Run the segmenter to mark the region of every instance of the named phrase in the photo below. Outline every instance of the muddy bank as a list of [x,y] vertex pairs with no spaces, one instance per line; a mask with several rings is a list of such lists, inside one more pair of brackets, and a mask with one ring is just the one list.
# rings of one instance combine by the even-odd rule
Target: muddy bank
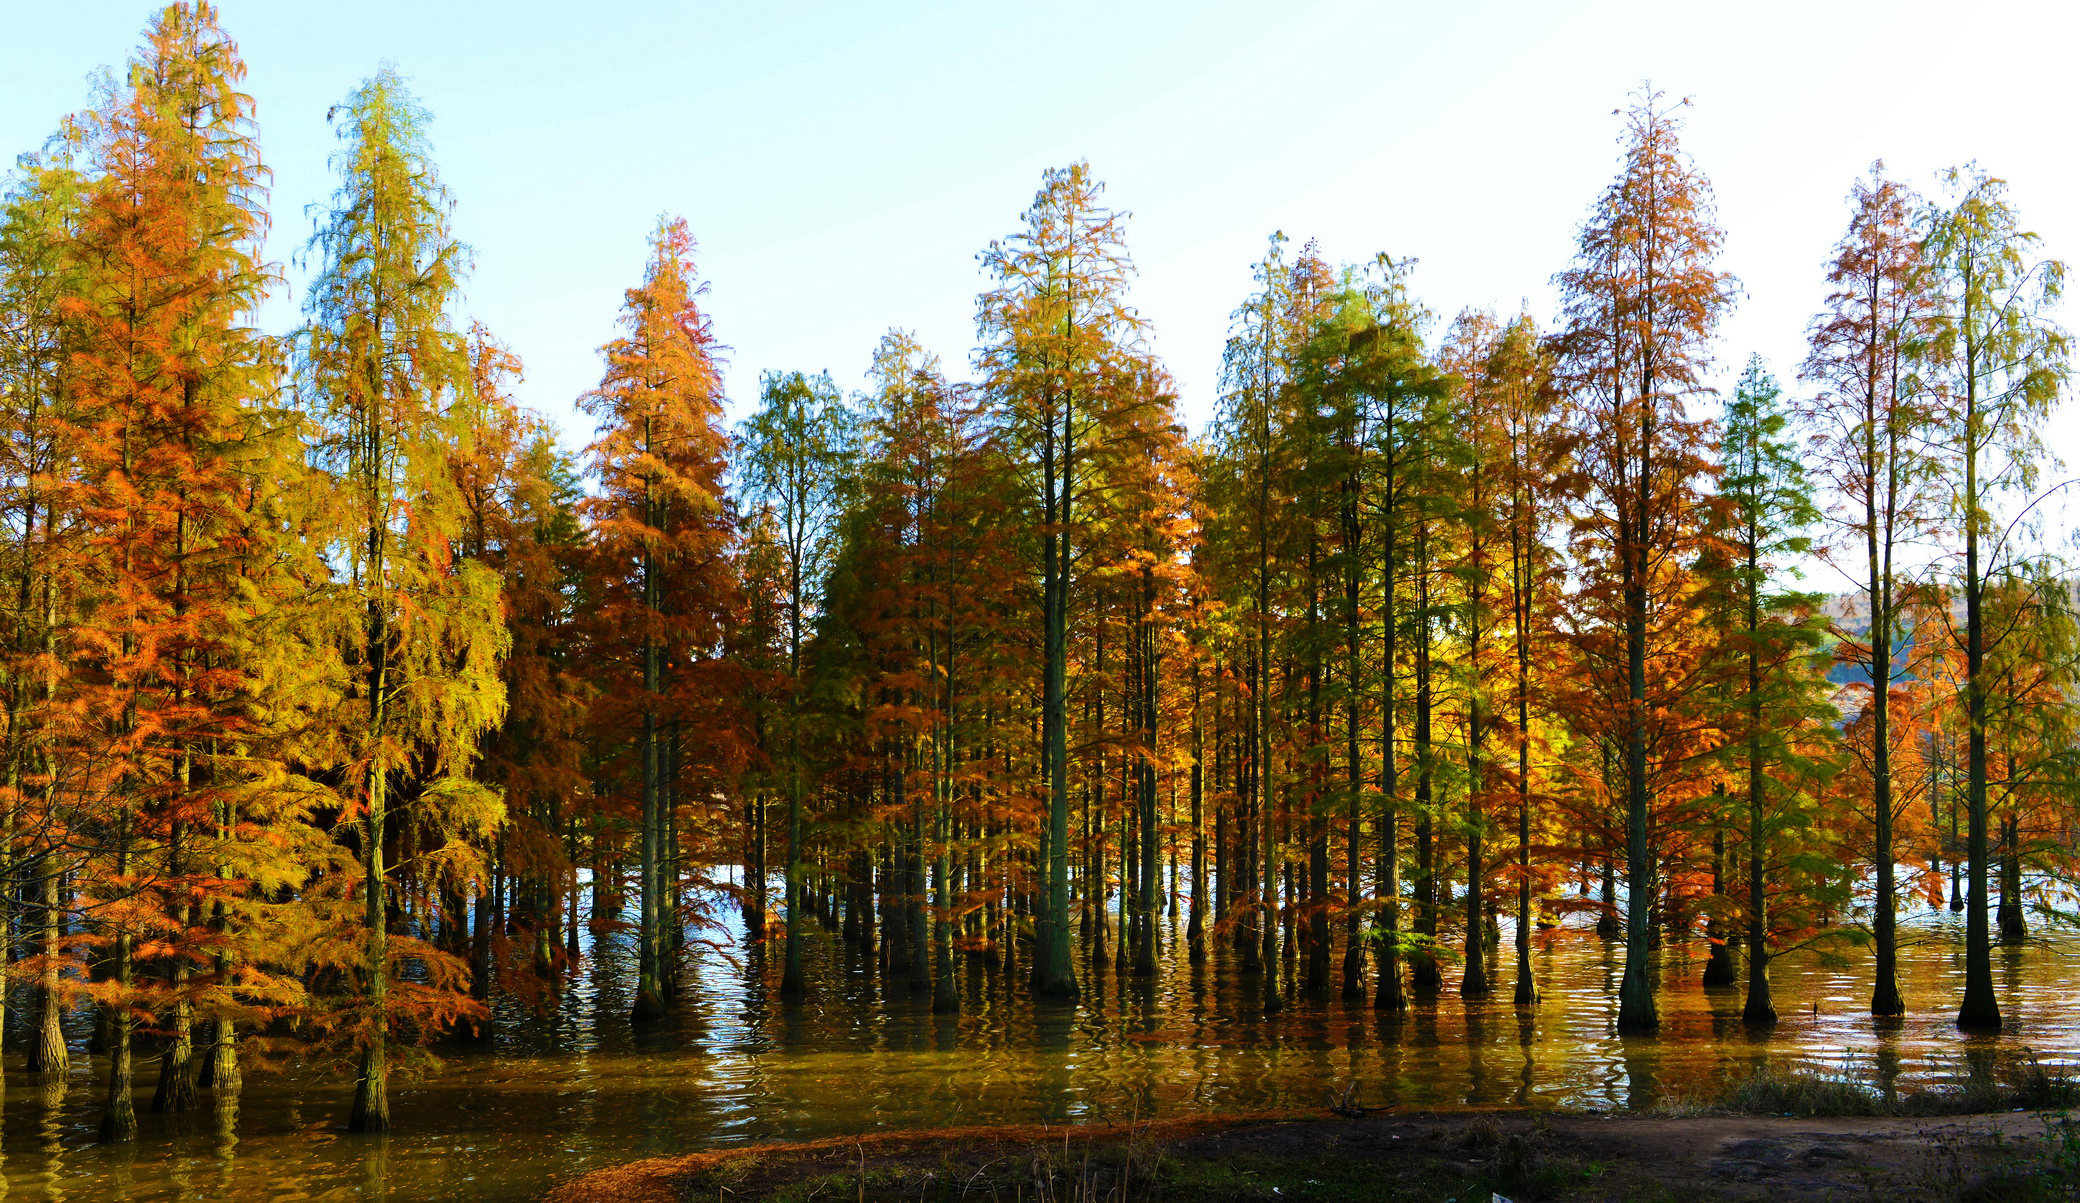
[[983,1128],[881,1134],[646,1160],[585,1175],[552,1191],[546,1203],[680,1203],[692,1200],[1027,1200],[1043,1203],[1149,1200],[1487,1201],[1491,1193],[1516,1201],[1768,1200],[1772,1203],[1857,1199],[1937,1203],[2073,1198],[2080,1134],[2056,1115],[2022,1112],[1936,1118],[1579,1115],[1513,1112],[1454,1112],[1158,1123],[1130,1126]]

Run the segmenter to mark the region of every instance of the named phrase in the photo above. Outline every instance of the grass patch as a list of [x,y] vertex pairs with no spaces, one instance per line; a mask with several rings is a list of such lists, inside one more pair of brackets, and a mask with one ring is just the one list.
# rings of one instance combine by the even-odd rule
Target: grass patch
[[2043,1131],[2035,1137],[2009,1142],[1994,1139],[1992,1158],[1951,1133],[1930,1133],[1928,1171],[1919,1182],[1922,1197],[1970,1203],[2072,1203],[2080,1198],[2080,1122],[2068,1112],[2042,1116]]
[[2048,1152],[2040,1177],[2040,1189],[2050,1198],[2068,1200],[2080,1199],[2080,1122],[2066,1111],[2047,1118],[2044,1137]]
[[1875,1116],[1900,1114],[1896,1100],[1890,1100],[1878,1091],[1844,1077],[1765,1069],[1734,1085],[1720,1100],[1722,1110],[1733,1114],[1819,1116]]
[[1711,1098],[1673,1098],[1656,1107],[1654,1114],[1667,1116],[1722,1114],[1816,1117],[1939,1117],[2021,1110],[2050,1111],[2080,1106],[2080,1080],[2068,1066],[2047,1066],[2029,1049],[1997,1058],[1966,1075],[1961,1083],[1888,1093],[1854,1074],[1763,1068]]

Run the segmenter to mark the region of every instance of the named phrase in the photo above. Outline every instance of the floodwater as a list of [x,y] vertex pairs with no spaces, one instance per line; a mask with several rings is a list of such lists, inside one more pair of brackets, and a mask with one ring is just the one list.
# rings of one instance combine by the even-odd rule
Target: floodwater
[[1645,1106],[1670,1093],[1701,1095],[1763,1063],[1817,1067],[1903,1087],[1955,1081],[1996,1054],[2033,1050],[2048,1063],[2080,1060],[2080,937],[2054,931],[1994,952],[2005,1034],[1967,1040],[1951,1025],[1962,980],[1962,923],[1945,911],[1908,915],[1901,961],[1906,1019],[1882,1024],[1867,1015],[1869,953],[1852,949],[1833,966],[1807,953],[1772,965],[1781,1024],[1767,1039],[1751,1039],[1738,1021],[1742,991],[1701,989],[1702,945],[1673,945],[1662,953],[1661,1033],[1623,1039],[1612,1032],[1623,948],[1580,929],[1539,932],[1533,947],[1538,1005],[1512,1007],[1513,948],[1504,932],[1495,999],[1468,1004],[1450,990],[1385,1023],[1368,1008],[1299,999],[1268,1020],[1256,1001],[1257,982],[1235,976],[1219,947],[1202,968],[1188,965],[1171,931],[1161,976],[1146,984],[1100,972],[1076,1007],[1037,1006],[979,965],[964,973],[962,1014],[939,1017],[903,983],[884,991],[869,965],[820,930],[811,951],[812,998],[795,1008],[777,1003],[777,974],[728,935],[697,952],[677,1014],[653,1030],[630,1030],[627,950],[609,942],[549,1015],[503,1005],[495,1052],[440,1049],[440,1067],[392,1085],[394,1133],[382,1139],[344,1133],[352,1082],[305,1067],[249,1075],[236,1107],[165,1118],[147,1110],[157,1066],[139,1064],[140,1141],[113,1150],[93,1144],[104,1064],[75,1046],[76,1073],[57,1091],[24,1080],[11,1030],[0,1136],[0,1198],[68,1200],[531,1200],[567,1177],[621,1161],[757,1141],[996,1122],[1127,1122],[1152,1116],[1267,1111],[1318,1112],[1354,1083],[1356,1103],[1420,1109],[1491,1105],[1613,1110]]

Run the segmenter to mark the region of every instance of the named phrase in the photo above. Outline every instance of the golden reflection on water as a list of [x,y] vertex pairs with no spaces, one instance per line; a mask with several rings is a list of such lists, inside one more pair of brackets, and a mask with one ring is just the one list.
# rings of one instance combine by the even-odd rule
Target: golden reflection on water
[[70,1081],[43,1085],[10,1071],[0,1138],[0,1198],[67,1200],[528,1200],[573,1174],[626,1160],[751,1141],[995,1122],[1125,1122],[1156,1115],[1274,1110],[1320,1111],[1354,1082],[1356,1102],[1419,1109],[1493,1105],[1612,1110],[1647,1106],[1669,1093],[1702,1094],[1765,1063],[1801,1064],[1855,1075],[1883,1088],[1938,1084],[1985,1072],[1996,1051],[2030,1049],[2053,1063],[2080,1055],[2080,939],[2060,932],[1994,952],[2006,1032],[1998,1038],[1963,1038],[1951,1025],[1963,972],[1961,926],[1947,912],[1913,916],[1901,956],[1906,1019],[1881,1023],[1868,1016],[1868,954],[1852,950],[1845,966],[1792,956],[1771,967],[1781,1025],[1764,1039],[1740,1025],[1741,989],[1702,990],[1702,946],[1675,946],[1663,953],[1662,1030],[1654,1037],[1618,1037],[1612,1030],[1622,948],[1583,931],[1540,932],[1534,949],[1539,1005],[1519,1010],[1508,1002],[1513,960],[1505,931],[1496,999],[1468,1004],[1449,990],[1393,1020],[1341,1002],[1298,999],[1272,1020],[1261,1017],[1255,982],[1230,973],[1219,948],[1203,967],[1189,967],[1172,937],[1163,973],[1150,983],[1100,973],[1077,1008],[1033,1007],[1007,975],[974,966],[964,975],[962,1014],[939,1017],[902,982],[888,992],[858,957],[820,934],[811,959],[815,994],[798,1008],[777,1004],[774,967],[733,944],[698,950],[681,1009],[656,1031],[630,1030],[626,950],[608,945],[548,1016],[502,1013],[496,1053],[446,1050],[439,1070],[393,1087],[394,1134],[375,1140],[342,1132],[352,1085],[302,1070],[246,1074],[244,1091],[171,1118],[148,1112],[155,1065],[139,1064],[141,1140],[126,1149],[94,1146],[104,1064],[76,1044]]

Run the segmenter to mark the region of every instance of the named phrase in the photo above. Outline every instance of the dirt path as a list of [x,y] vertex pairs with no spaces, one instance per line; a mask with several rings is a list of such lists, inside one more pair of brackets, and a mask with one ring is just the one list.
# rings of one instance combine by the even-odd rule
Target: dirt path
[[1492,1192],[1519,1203],[1546,1201],[1766,1200],[1775,1203],[1854,1199],[1938,1203],[1965,1200],[2017,1203],[2039,1196],[2040,1168],[2053,1149],[2043,1117],[2019,1113],[1928,1119],[1596,1116],[1457,1111],[1430,1115],[1179,1121],[1126,1128],[983,1128],[885,1134],[649,1160],[590,1174],[552,1191],[549,1203],[676,1203],[691,1199],[905,1199],[1156,1200],[1484,1201]]
[[2033,1114],[2008,1114],[1941,1119],[1803,1118],[1704,1116],[1678,1118],[1451,1114],[1251,1128],[1204,1135],[1179,1144],[1179,1155],[1269,1155],[1275,1158],[1352,1158],[1384,1163],[1415,1161],[1456,1171],[1471,1180],[1506,1179],[1521,1183],[1524,1198],[1584,1200],[1651,1198],[1797,1201],[1857,1198],[1949,1200],[1989,1185],[2045,1153],[2044,1122]]

